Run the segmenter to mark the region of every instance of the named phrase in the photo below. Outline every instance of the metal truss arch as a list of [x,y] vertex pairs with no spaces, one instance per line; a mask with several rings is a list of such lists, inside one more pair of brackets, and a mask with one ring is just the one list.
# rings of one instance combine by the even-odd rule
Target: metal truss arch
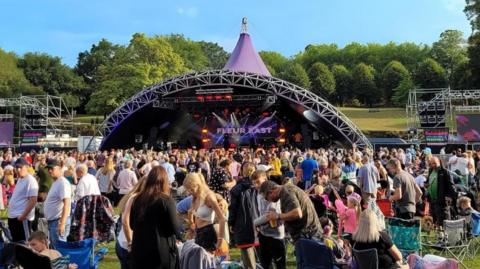
[[317,95],[305,89],[286,81],[274,77],[261,75],[252,73],[224,70],[212,70],[210,71],[190,73],[172,78],[151,86],[137,93],[109,115],[100,128],[104,138],[102,146],[117,127],[132,114],[155,101],[163,97],[170,97],[175,94],[186,90],[214,87],[238,87],[254,89],[271,94],[299,105],[306,109],[311,111],[327,122],[346,138],[350,143],[354,143],[362,148],[366,147],[371,148],[372,146],[360,129],[335,107],[325,100]]

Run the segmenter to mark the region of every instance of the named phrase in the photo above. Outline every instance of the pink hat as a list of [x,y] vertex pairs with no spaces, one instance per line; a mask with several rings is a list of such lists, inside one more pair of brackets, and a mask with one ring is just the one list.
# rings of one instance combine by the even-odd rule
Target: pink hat
[[354,192],[348,196],[347,199],[347,200],[350,199],[354,199],[358,202],[360,203],[361,201],[361,196],[357,193]]

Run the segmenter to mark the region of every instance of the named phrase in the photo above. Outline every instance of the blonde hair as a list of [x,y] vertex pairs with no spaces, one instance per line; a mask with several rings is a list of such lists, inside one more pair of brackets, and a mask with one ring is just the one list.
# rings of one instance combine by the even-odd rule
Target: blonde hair
[[463,196],[461,197],[457,200],[457,208],[461,208],[462,205],[465,205],[470,204],[471,207],[471,200],[470,198],[466,196]]
[[317,195],[320,195],[324,193],[324,189],[322,185],[316,185],[314,189],[314,193]]
[[347,201],[351,203],[353,205],[356,212],[357,221],[358,220],[360,219],[360,215],[362,211],[361,208],[360,201],[355,198],[356,197],[350,196],[348,198],[347,196]]
[[360,215],[356,232],[353,235],[353,239],[355,242],[366,243],[378,242],[379,238],[380,238],[380,234],[377,217],[374,211],[370,209],[365,209]]
[[110,172],[115,171],[115,168],[113,158],[112,159],[111,157],[106,160],[105,165],[102,169],[102,173],[103,175],[107,175]]
[[242,171],[242,175],[245,177],[250,177],[256,170],[255,164],[251,162],[247,162],[243,164]]
[[186,175],[183,185],[187,190],[194,186],[196,186],[201,190],[199,198],[204,199],[211,191],[206,183],[204,178],[202,174],[200,173],[190,173]]

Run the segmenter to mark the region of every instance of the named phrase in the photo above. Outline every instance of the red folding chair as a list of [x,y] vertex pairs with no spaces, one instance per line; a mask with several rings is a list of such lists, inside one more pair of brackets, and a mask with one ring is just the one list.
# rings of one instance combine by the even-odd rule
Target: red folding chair
[[394,212],[391,201],[387,199],[380,199],[376,201],[376,202],[381,211],[384,215],[386,217],[392,217],[394,216]]

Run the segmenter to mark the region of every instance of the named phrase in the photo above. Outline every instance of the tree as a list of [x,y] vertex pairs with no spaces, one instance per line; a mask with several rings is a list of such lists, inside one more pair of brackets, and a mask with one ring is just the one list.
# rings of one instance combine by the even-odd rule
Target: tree
[[0,49],[0,98],[9,98],[18,96],[22,94],[40,94],[42,93],[41,89],[35,87],[26,79],[24,74],[22,70],[17,67],[18,59],[16,55],[12,53],[8,53]]
[[308,75],[304,68],[298,63],[296,63],[292,61],[290,61],[286,66],[283,71],[279,74],[281,79],[283,79],[303,88],[308,89],[309,89],[311,84],[310,83]]
[[259,54],[261,58],[267,67],[270,67],[269,71],[273,71],[272,76],[274,72],[275,73],[278,74],[282,72],[288,62],[288,59],[281,54],[277,52],[271,51],[260,51]]
[[472,28],[472,34],[468,40],[469,45],[468,49],[469,63],[470,71],[472,75],[471,79],[473,87],[480,87],[480,0],[466,0],[467,4],[465,10],[467,17],[470,21]]
[[311,91],[322,97],[329,99],[335,91],[335,79],[333,75],[325,64],[318,62],[313,64],[311,68],[309,69],[308,74],[310,79],[311,85]]
[[71,68],[61,63],[60,57],[54,57],[44,53],[43,54],[35,53],[27,53],[18,61],[18,66],[23,70],[26,77],[30,82],[33,85],[42,89],[47,94],[65,97],[67,106],[72,107],[76,107],[80,104],[81,100],[85,98],[85,93],[83,92],[86,87],[82,77],[78,76]]
[[415,88],[415,86],[410,76],[405,76],[400,82],[398,86],[394,89],[393,90],[393,95],[391,100],[394,104],[398,106],[402,106],[406,104],[408,100],[408,95],[410,90]]
[[414,80],[415,84],[422,88],[441,88],[447,86],[447,81],[445,69],[437,62],[434,59],[428,58],[421,63],[415,71]]
[[166,39],[158,36],[150,37],[138,33],[133,35],[132,39],[127,47],[115,56],[111,64],[102,65],[97,69],[95,89],[87,105],[87,110],[91,113],[108,113],[121,104],[131,96],[145,87],[161,81],[167,78],[184,73],[188,70],[184,64],[183,60],[179,55],[174,52],[172,47]]
[[332,68],[332,73],[335,79],[336,89],[335,93],[336,97],[335,99],[338,103],[338,104],[342,105],[346,102],[345,101],[353,97],[352,84],[352,78],[351,74],[347,68],[345,66],[341,65],[333,65]]
[[390,101],[394,93],[394,89],[398,87],[401,81],[402,81],[406,78],[410,78],[410,73],[400,62],[396,61],[392,61],[383,69],[381,77],[381,85],[384,91],[385,99],[388,103]]
[[225,65],[228,59],[229,55],[223,48],[216,43],[201,41],[199,43],[204,53],[208,60],[208,64],[207,68],[212,70],[215,69],[222,69]]
[[182,35],[178,34],[172,34],[164,37],[171,46],[174,52],[181,56],[184,61],[186,67],[191,70],[196,71],[201,71],[206,70],[209,64],[209,60],[205,54],[202,48],[201,44],[198,43],[186,38]]
[[358,99],[363,103],[371,107],[373,104],[378,103],[381,99],[381,92],[378,88],[375,83],[375,69],[371,66],[367,65],[363,63],[359,63],[354,69],[352,73],[352,77],[354,82],[353,87],[354,85],[354,91]]
[[92,45],[90,51],[86,51],[79,53],[78,60],[75,68],[75,72],[79,75],[83,77],[86,83],[90,84],[95,83],[95,76],[97,72],[99,67],[103,65],[111,65],[115,58],[124,47],[119,45],[112,44],[112,43],[105,39],[101,39],[97,44]]
[[465,41],[463,38],[463,32],[456,30],[447,30],[441,33],[439,41],[433,43],[432,48],[432,56],[448,73],[448,80],[452,83],[452,75],[461,64],[468,61],[466,49],[464,47]]

